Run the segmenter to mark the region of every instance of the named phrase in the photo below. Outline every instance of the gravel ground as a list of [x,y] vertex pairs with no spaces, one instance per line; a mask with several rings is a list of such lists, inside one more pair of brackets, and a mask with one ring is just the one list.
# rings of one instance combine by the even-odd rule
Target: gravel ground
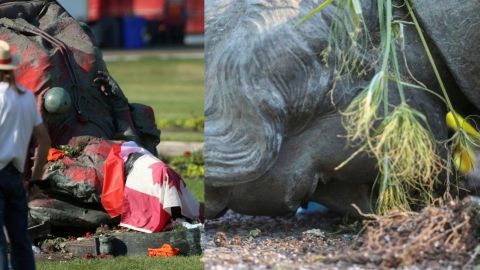
[[[338,231],[342,228],[340,217],[330,214],[300,215],[278,218],[245,216],[230,211],[220,218],[207,221],[205,230],[204,243],[205,248],[204,257],[205,269],[347,269],[348,267],[345,263],[327,264],[321,262],[331,254],[347,249],[352,243],[356,235],[351,233],[343,233]],[[366,269],[350,264],[350,269]]]
[[[376,264],[356,264],[350,261],[334,259],[340,256],[348,257],[348,251],[356,245],[358,226],[344,224],[341,217],[327,213],[320,214],[298,215],[278,218],[248,216],[239,214],[229,210],[223,217],[206,221],[203,243],[205,249],[203,260],[205,264],[205,269],[299,269],[380,269]],[[442,260],[423,261],[419,264],[398,269],[464,269],[463,265],[458,262]]]

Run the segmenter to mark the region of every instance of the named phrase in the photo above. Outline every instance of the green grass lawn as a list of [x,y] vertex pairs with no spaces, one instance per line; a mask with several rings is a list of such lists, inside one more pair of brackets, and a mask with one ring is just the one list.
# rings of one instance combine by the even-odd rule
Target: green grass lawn
[[[157,59],[153,57],[151,58],[142,58],[138,60],[119,60],[106,62],[110,73],[120,86],[130,102],[141,103],[151,106],[154,110],[157,123],[162,119],[190,118],[203,115],[204,105],[204,61],[201,59]],[[162,134],[162,140],[204,141],[202,132],[178,132],[165,130]]]
[[201,132],[178,131],[171,131],[162,129],[161,140],[164,141],[174,141],[195,142],[203,142],[204,138],[204,134]]
[[188,188],[199,202],[202,203],[206,202],[205,201],[204,196],[204,181],[196,179],[183,178],[186,183]]
[[117,257],[114,259],[92,259],[88,260],[78,259],[72,261],[62,262],[51,262],[45,261],[37,263],[37,269],[40,270],[86,270],[84,269],[93,270],[134,270],[138,269],[145,270],[170,269],[204,269],[203,264],[200,260],[200,256],[191,256],[187,257],[177,256],[179,257],[161,258],[137,257]]

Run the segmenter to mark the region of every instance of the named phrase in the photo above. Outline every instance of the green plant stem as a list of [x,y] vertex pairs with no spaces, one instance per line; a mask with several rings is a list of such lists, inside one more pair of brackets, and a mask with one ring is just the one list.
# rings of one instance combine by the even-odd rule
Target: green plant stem
[[[382,1],[378,0],[377,3],[378,14],[379,24],[379,32],[382,33],[384,32],[384,24],[383,17],[384,19],[383,5]],[[383,38],[381,41],[381,47],[383,47]]]
[[[384,56],[382,65],[382,69],[384,72],[384,74],[388,74],[388,67],[390,52],[390,47],[392,32],[392,25],[391,27],[392,19],[392,9],[391,0],[387,0],[385,1],[386,19],[386,25],[385,23],[386,31],[386,37],[381,36],[383,41],[382,44],[384,48]],[[383,19],[382,17],[381,20]]]
[[[444,97],[439,94],[435,92],[434,91],[422,86],[416,85],[402,81],[401,80],[400,84],[407,87],[424,91],[435,96],[441,100],[442,102],[446,104]],[[391,80],[395,81],[395,79],[388,78]]]
[[428,58],[440,87],[443,94],[449,110],[454,114],[454,118],[458,127],[460,127],[459,122],[452,104],[447,93],[445,86],[436,65],[423,33],[419,23],[408,0],[403,0],[406,5],[409,13],[413,21],[418,34],[421,40],[423,46]]
[[297,22],[296,22],[294,26],[297,27],[302,24],[316,14],[324,9],[334,1],[332,0],[327,0],[321,4],[316,8],[309,13],[303,17]]
[[[382,1],[378,1],[379,16],[381,29],[384,28],[386,29],[386,36],[381,35],[381,42],[384,49],[383,57],[383,61],[381,69],[383,72],[383,76],[388,76],[388,65],[390,53],[391,31],[391,22],[392,18],[391,7],[391,0],[385,0],[385,6],[382,5]],[[382,87],[384,90],[384,116],[388,116],[388,107],[389,103],[388,100],[388,81],[384,78],[382,80]],[[386,23],[383,22],[383,14],[386,9]]]
[[392,57],[394,70],[396,78],[396,82],[397,86],[401,101],[404,104],[406,104],[406,100],[404,91],[403,86],[401,83],[401,77],[398,62],[396,51],[396,49],[395,42],[391,42]]
[[383,178],[380,185],[380,192],[379,190],[380,197],[379,195],[380,200],[378,203],[377,210],[379,206],[383,204],[383,196],[380,195],[385,194],[385,192],[387,188],[389,176],[388,167],[388,161],[387,148],[385,145],[383,150],[385,153],[385,155],[383,161],[383,166],[384,170],[382,174]]
[[[381,70],[383,71],[382,86],[384,90],[384,115],[387,116],[388,112],[388,83],[385,79],[388,74],[388,66],[390,53],[391,31],[391,22],[392,18],[391,7],[391,0],[385,0],[385,6],[382,5],[382,1],[378,1],[378,8],[381,32],[384,27],[386,28],[386,35],[381,35],[381,41],[384,52],[383,55],[383,60]],[[383,14],[386,9],[386,23],[383,22]]]
[[[388,114],[389,97],[388,94],[388,80],[384,80],[388,75],[388,62],[390,53],[391,31],[391,22],[392,18],[391,7],[391,0],[386,0],[385,4],[386,6],[386,25],[383,24],[383,16],[384,6],[380,3],[383,1],[378,1],[379,3],[378,8],[381,30],[386,28],[386,37],[382,36],[382,45],[384,48],[384,55],[382,67],[382,70],[384,74],[384,78],[382,78],[382,85],[384,89],[384,116],[386,117]],[[383,173],[382,171],[383,178],[380,187],[380,194],[384,194],[387,188],[388,181],[389,177],[388,164],[388,150],[385,144],[383,148],[384,153],[383,166]],[[378,205],[382,205],[384,202],[380,201]],[[379,200],[383,200],[383,198],[381,195]]]

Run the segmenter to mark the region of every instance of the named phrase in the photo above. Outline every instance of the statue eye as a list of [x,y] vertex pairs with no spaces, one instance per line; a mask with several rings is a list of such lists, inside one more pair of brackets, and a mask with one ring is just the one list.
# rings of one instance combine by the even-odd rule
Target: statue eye
[[64,88],[58,87],[53,87],[46,92],[43,98],[43,105],[46,111],[50,113],[63,113],[67,111],[71,108],[71,104],[72,104],[70,95]]

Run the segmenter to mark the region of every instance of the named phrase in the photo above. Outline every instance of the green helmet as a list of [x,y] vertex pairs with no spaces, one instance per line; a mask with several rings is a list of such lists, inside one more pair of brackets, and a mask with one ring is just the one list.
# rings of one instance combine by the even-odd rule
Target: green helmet
[[48,113],[63,113],[67,111],[71,108],[71,98],[69,94],[64,88],[58,87],[54,87],[50,89],[49,89],[44,96],[44,107]]

